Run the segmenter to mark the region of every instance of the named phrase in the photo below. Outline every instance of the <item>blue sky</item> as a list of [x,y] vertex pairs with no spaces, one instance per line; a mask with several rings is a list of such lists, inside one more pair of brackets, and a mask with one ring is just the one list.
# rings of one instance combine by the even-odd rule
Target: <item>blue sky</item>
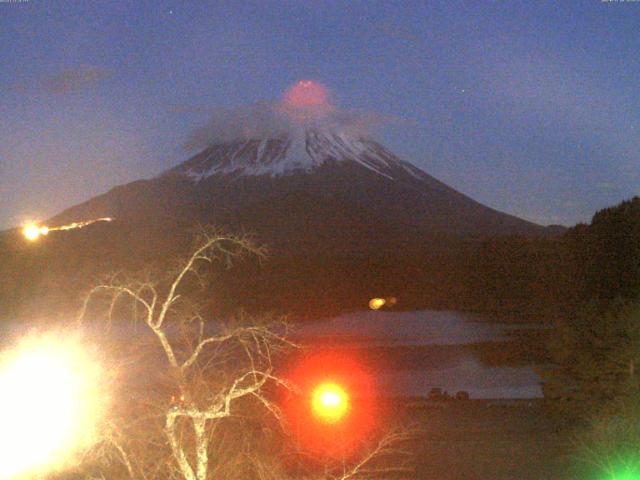
[[300,79],[313,79],[329,87],[339,107],[369,112],[387,120],[377,127],[376,136],[395,152],[455,188],[489,206],[545,224],[587,221],[596,210],[640,193],[640,2],[603,2],[599,0],[545,1],[266,1],[140,1],[94,2],[22,0],[0,3],[0,228],[15,225],[28,218],[44,218],[122,183],[157,174],[190,155],[182,146],[190,133],[221,109],[278,99],[289,86]]

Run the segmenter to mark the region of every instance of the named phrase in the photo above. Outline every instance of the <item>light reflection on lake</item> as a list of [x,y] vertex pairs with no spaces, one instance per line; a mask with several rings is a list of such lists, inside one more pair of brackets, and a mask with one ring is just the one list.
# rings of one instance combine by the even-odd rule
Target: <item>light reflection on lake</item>
[[405,367],[379,371],[377,377],[380,389],[392,395],[427,395],[431,388],[439,387],[453,394],[461,390],[469,391],[472,398],[528,398],[541,397],[540,378],[532,367],[490,367],[482,364],[475,353],[464,345],[480,342],[506,340],[510,331],[519,330],[528,326],[521,324],[502,324],[488,321],[475,315],[451,311],[427,311],[410,312],[373,311],[359,312],[297,326],[292,333],[303,343],[311,343],[328,341],[333,345],[347,348],[351,347],[364,348],[406,347],[419,348],[411,354],[416,358],[415,368]]
[[[380,366],[376,373],[376,381],[381,391],[389,395],[427,396],[431,388],[438,387],[452,394],[462,390],[468,391],[472,398],[528,398],[541,397],[540,379],[533,367],[491,367],[483,365],[472,349],[463,347],[473,343],[508,339],[508,332],[529,327],[522,324],[501,324],[470,314],[452,311],[424,311],[410,312],[374,311],[358,312],[329,319],[295,325],[292,333],[301,343],[312,344],[319,343],[332,344],[335,348],[382,349],[396,349],[401,360]],[[142,326],[125,322],[111,326],[121,337],[130,341],[139,340],[146,329]],[[1,323],[0,328],[0,345],[15,339],[16,334],[24,334],[31,329],[16,323]],[[219,330],[214,323],[207,326],[208,333],[212,334]]]

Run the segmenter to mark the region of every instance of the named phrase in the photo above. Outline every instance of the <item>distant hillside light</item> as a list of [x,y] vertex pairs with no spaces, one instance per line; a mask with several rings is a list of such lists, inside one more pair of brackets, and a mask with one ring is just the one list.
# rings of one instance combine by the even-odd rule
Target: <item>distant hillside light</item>
[[22,233],[25,238],[30,241],[34,241],[38,240],[41,235],[48,235],[49,231],[48,227],[44,226],[40,226],[33,222],[29,222],[22,228]]
[[382,307],[391,308],[395,306],[397,302],[397,298],[392,296],[385,298],[372,298],[369,302],[369,308],[372,310],[378,310],[382,308]]
[[101,218],[93,219],[88,221],[74,222],[69,224],[56,227],[41,226],[34,222],[29,222],[25,224],[22,230],[23,236],[28,240],[34,242],[38,240],[41,236],[45,236],[52,231],[63,231],[83,228],[89,225],[99,222],[111,222],[113,219],[109,217],[103,217]]
[[21,343],[18,347],[2,353],[0,366],[0,479],[27,478],[38,478],[69,465],[77,454],[92,444],[98,420],[103,412],[104,398],[102,393],[101,368],[76,339],[65,336],[49,335],[34,337]]
[[369,308],[372,310],[377,310],[381,308],[386,304],[386,300],[383,298],[374,298],[369,301]]
[[312,408],[314,415],[324,422],[331,423],[338,423],[348,413],[349,407],[349,396],[341,386],[335,383],[323,383],[314,390],[312,396]]

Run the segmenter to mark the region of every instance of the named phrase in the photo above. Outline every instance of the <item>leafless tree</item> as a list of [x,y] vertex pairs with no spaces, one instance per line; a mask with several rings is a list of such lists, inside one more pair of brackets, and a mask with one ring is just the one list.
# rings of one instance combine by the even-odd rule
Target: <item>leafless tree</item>
[[420,428],[414,425],[399,425],[393,428],[380,431],[369,440],[364,442],[349,455],[317,456],[311,459],[311,465],[297,477],[310,480],[404,480],[413,478],[413,451],[411,446],[419,436]]
[[[286,338],[286,324],[279,318],[262,319],[258,322],[242,314],[231,322],[206,322],[202,302],[196,301],[194,293],[204,286],[208,266],[217,261],[226,261],[247,253],[263,257],[265,252],[245,238],[208,233],[203,235],[197,247],[172,273],[165,277],[158,273],[133,278],[118,274],[91,289],[86,297],[80,316],[82,323],[102,315],[108,328],[116,330],[123,318],[142,327],[135,341],[115,341],[113,351],[120,353],[126,363],[120,367],[127,377],[121,382],[111,419],[104,427],[104,441],[97,444],[90,458],[99,459],[96,467],[85,472],[85,477],[104,478],[207,480],[212,478],[278,480],[289,476],[278,459],[285,436],[281,430],[280,412],[272,397],[273,389],[294,387],[274,373],[273,355],[293,346]],[[387,456],[407,453],[399,447],[407,440],[407,432],[394,432],[386,435],[354,461],[325,468],[319,475],[303,473],[304,477],[337,480],[384,478],[407,469],[404,461],[393,466],[379,460]],[[105,476],[104,465],[111,465],[113,470]],[[266,439],[260,445],[257,436]]]
[[[85,320],[92,303],[102,297],[109,322],[113,322],[126,304],[131,307],[131,318],[142,323],[153,341],[159,345],[165,372],[165,398],[154,399],[157,414],[149,416],[149,406],[122,416],[129,420],[127,425],[112,424],[105,431],[112,453],[124,466],[129,478],[157,478],[158,469],[165,469],[164,475],[187,480],[205,480],[212,477],[212,434],[217,422],[235,414],[234,407],[251,399],[255,400],[272,414],[278,416],[278,407],[263,393],[268,382],[287,387],[285,382],[273,374],[272,355],[288,345],[282,323],[275,329],[271,323],[256,325],[241,321],[233,325],[218,323],[207,325],[200,306],[189,293],[203,282],[203,265],[249,253],[260,256],[265,253],[246,239],[207,233],[193,252],[180,266],[167,283],[148,277],[143,280],[125,279],[118,275],[92,289],[87,296],[80,317]],[[137,450],[154,450],[153,461],[148,462],[149,454],[136,455],[134,442],[130,441],[133,430],[142,431],[146,440]],[[160,415],[162,419],[162,431],[165,443],[150,431]],[[141,406],[136,402],[123,408],[133,410]],[[152,392],[147,392],[146,401],[152,402]],[[169,450],[162,459],[162,450],[166,444]],[[148,463],[154,463],[153,471]]]
[[343,465],[342,469],[330,476],[330,480],[384,479],[397,478],[406,478],[413,470],[411,465],[412,455],[410,443],[416,439],[417,430],[410,428],[397,428],[399,429],[387,432],[374,442],[369,448],[365,448],[357,460],[348,465]]

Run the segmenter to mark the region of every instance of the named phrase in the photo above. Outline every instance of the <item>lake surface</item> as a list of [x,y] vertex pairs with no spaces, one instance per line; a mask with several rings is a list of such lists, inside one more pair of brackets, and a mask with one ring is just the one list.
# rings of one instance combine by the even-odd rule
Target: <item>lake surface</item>
[[[412,312],[372,311],[357,312],[333,318],[295,325],[292,332],[297,341],[310,346],[317,345],[367,353],[366,357],[372,358],[378,390],[389,396],[409,395],[414,396],[426,396],[433,387],[441,388],[452,394],[462,390],[469,392],[472,398],[532,398],[541,397],[540,379],[532,367],[492,367],[483,365],[470,345],[479,342],[507,340],[511,331],[526,329],[528,325],[499,323],[487,318],[461,312],[424,310]],[[0,345],[30,329],[21,324],[1,323],[0,328]],[[125,340],[135,341],[146,328],[125,322],[120,327],[113,325]],[[209,328],[216,329],[211,323]]]
[[335,348],[352,348],[385,352],[386,361],[377,364],[376,373],[378,388],[390,395],[405,395],[426,396],[432,388],[439,387],[453,394],[461,390],[469,392],[472,398],[536,398],[542,396],[539,377],[532,367],[492,367],[483,365],[477,356],[467,345],[479,342],[507,340],[510,332],[528,327],[522,324],[507,324],[488,321],[488,318],[460,312],[427,310],[411,312],[376,311],[358,312],[298,326],[292,332],[304,344],[328,344]]

